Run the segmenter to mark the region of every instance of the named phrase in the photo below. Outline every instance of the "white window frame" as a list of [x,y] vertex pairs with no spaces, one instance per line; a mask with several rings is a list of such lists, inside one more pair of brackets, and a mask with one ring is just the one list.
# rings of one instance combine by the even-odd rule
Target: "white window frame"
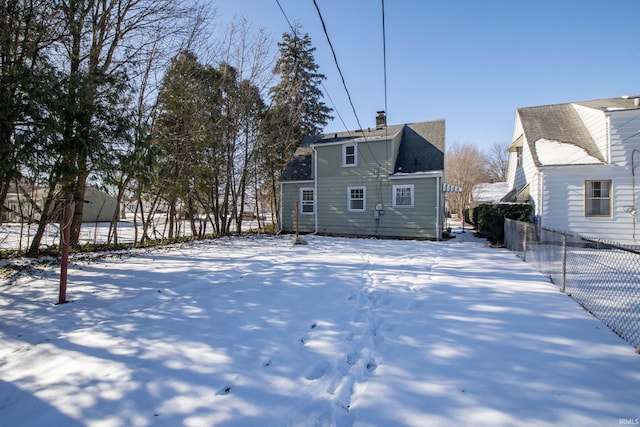
[[[342,166],[345,167],[353,167],[357,166],[357,147],[355,143],[350,143],[348,144],[343,144],[342,147]],[[353,148],[353,153],[351,154],[347,154],[347,148]],[[349,157],[353,157],[353,162],[348,164],[347,160]]]
[[[366,186],[351,186],[347,188],[347,210],[350,212],[366,212]],[[352,198],[352,190],[362,190],[362,199],[358,198]],[[362,208],[358,209],[352,208],[352,201],[356,201],[358,200],[362,200]]]
[[[300,199],[299,208],[300,214],[307,215],[313,215],[315,212],[315,192],[313,187],[301,187],[299,193],[299,201]],[[304,198],[304,192],[311,192],[312,199],[310,200]],[[311,206],[311,211],[305,211],[305,207]]]
[[[599,217],[603,218],[612,217],[613,197],[613,189],[612,180],[585,180],[584,188],[584,192],[585,212],[584,210],[585,217]],[[594,213],[590,207],[590,201],[602,201],[604,200],[608,201],[608,213]],[[591,184],[598,183],[600,184],[605,183],[609,186],[606,197],[601,195],[602,188],[598,188],[598,195],[593,194],[595,190]]]
[[[395,208],[414,208],[415,195],[414,184],[408,184],[406,185],[392,185],[392,206]],[[398,190],[410,190],[409,198],[410,196],[410,204],[398,204]]]

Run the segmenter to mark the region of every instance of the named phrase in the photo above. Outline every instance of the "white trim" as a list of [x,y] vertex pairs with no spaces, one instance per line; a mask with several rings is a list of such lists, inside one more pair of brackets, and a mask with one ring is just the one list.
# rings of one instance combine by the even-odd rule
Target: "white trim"
[[[346,143],[342,144],[342,167],[356,167],[358,162],[358,151],[357,144],[353,143]],[[348,147],[353,147],[353,154],[349,154],[349,156],[353,156],[354,162],[352,163],[347,163],[346,161],[347,157],[347,153],[346,151]]]
[[396,173],[388,176],[390,180],[408,179],[421,178],[426,178],[443,177],[444,174],[442,170],[425,172],[409,173]]
[[[351,186],[347,187],[347,211],[350,212],[366,212],[366,186]],[[351,191],[354,190],[361,190],[363,191],[363,195],[362,202],[363,200],[363,205],[362,209],[352,209],[351,206],[351,201],[354,200],[360,200],[358,199],[352,199],[351,196]]]
[[[327,146],[342,145],[346,143],[361,143],[374,142],[391,141],[402,131],[402,127],[399,131],[392,135],[388,135],[386,136],[382,135],[378,136],[352,137],[351,139],[346,138],[338,141],[316,143],[309,145],[313,148]],[[330,133],[325,135],[326,138]]]
[[[392,185],[392,207],[400,209],[407,209],[414,208],[415,200],[415,189],[413,184],[408,184],[402,185]],[[397,205],[397,189],[410,189],[410,205]]]
[[[613,192],[614,188],[612,179],[585,179],[584,184],[584,218],[613,218]],[[589,208],[588,201],[591,200],[608,200],[608,208],[609,212],[606,214],[601,214],[589,213]],[[597,183],[608,183],[608,196],[604,197],[588,196],[588,189],[591,188],[593,191],[593,187],[590,187],[589,188],[589,184]]]
[[288,181],[280,181],[281,184],[299,184],[314,183],[314,180],[292,180]]

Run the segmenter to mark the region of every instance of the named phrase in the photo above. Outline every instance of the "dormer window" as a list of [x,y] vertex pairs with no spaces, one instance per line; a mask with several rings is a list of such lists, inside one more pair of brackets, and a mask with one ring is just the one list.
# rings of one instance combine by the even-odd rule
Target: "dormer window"
[[355,144],[343,144],[342,147],[342,167],[348,167],[357,166],[357,152]]

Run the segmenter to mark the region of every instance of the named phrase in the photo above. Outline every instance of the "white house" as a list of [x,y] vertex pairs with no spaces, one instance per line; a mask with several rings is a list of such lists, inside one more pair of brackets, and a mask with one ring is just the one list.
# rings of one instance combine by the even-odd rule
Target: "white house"
[[504,200],[532,203],[534,207],[535,222],[543,227],[588,237],[593,237],[635,246],[640,244],[640,226],[637,216],[640,198],[640,96],[625,97],[522,108],[517,109],[512,145],[510,147],[508,181],[510,192]]

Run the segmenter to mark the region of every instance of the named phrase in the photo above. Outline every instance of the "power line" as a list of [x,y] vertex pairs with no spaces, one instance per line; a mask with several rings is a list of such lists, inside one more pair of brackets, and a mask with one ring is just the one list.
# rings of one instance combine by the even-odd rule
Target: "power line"
[[[346,92],[353,112],[358,124],[358,125],[366,144],[367,139],[357,114],[345,81],[343,74],[341,70],[332,44],[323,18],[316,1],[314,0],[315,7],[321,21],[324,32],[333,55],[334,60],[342,81],[343,86]],[[330,95],[325,86],[321,83],[323,89],[330,101],[335,111],[343,125],[347,133],[350,137],[352,136],[338,109],[336,107]],[[280,10],[288,24],[292,32],[296,35],[296,31],[279,1],[280,0],[275,0]],[[377,159],[370,146],[367,143],[367,147],[376,164],[380,167],[382,166],[380,162]],[[365,156],[361,158],[367,163]]]
[[383,63],[384,85],[384,104],[385,114],[388,113],[387,108],[387,74],[386,51],[386,41],[385,18],[385,11],[384,0],[382,0],[382,25],[383,47]]
[[[365,134],[364,130],[361,124],[354,105],[343,74],[338,62],[336,53],[330,38],[328,32],[326,25],[316,0],[313,0],[313,2],[321,22],[324,33],[332,53],[334,61],[341,79],[344,88],[347,95],[348,100],[351,107],[360,131],[366,143],[367,143],[367,138]],[[382,165],[377,159],[368,143],[367,147],[376,164],[381,168]]]
[[276,2],[282,13],[290,28],[294,34],[296,33],[289,19],[281,5],[279,1],[280,0],[276,0]]
[[347,129],[347,133],[351,136],[346,124],[336,106],[334,102],[329,93],[324,85],[321,81],[321,85],[330,102],[333,107],[333,108],[345,129]]
[[[333,111],[334,110],[338,116],[341,122],[349,134],[350,134],[346,124],[343,119],[338,109],[332,99],[327,89],[321,81],[321,85],[325,94],[328,98],[333,107]],[[297,32],[291,23],[279,0],[275,0],[281,12],[288,24],[294,36],[297,37]]]
[[331,41],[323,18],[317,3],[316,0],[313,0],[313,2],[321,22],[323,29],[325,35],[333,56],[333,58],[340,76],[341,80],[349,101],[351,107],[359,127],[362,131],[362,126],[359,119],[350,94],[345,81],[344,76],[338,62],[334,47]]

